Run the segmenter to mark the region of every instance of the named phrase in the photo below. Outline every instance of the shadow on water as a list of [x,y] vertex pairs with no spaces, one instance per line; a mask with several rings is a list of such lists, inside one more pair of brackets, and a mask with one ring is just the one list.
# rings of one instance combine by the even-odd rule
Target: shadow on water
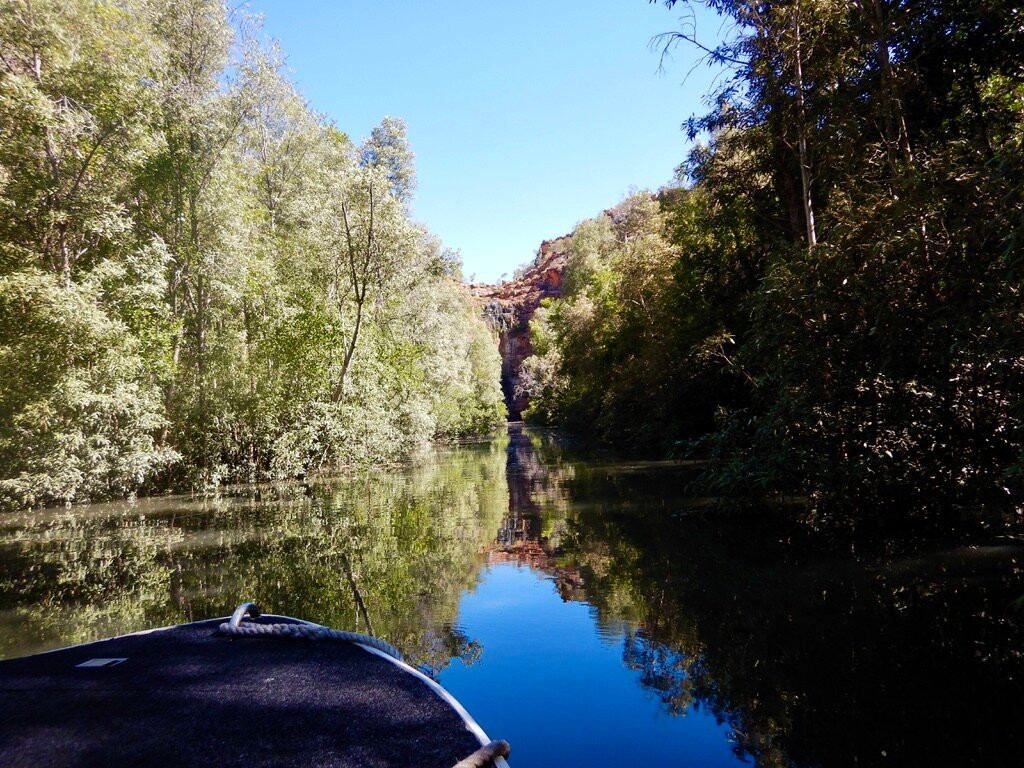
[[484,565],[513,561],[552,578],[563,600],[591,605],[601,636],[621,644],[623,662],[666,714],[709,711],[729,727],[734,752],[762,766],[933,765],[1019,765],[1024,664],[1020,604],[1024,550],[1016,541],[927,548],[897,557],[838,549],[768,511],[725,514],[685,495],[694,470],[682,463],[595,459],[550,432],[510,425],[507,439],[444,450],[414,469],[318,479],[308,487],[241,487],[215,499],[163,498],[69,510],[44,510],[0,519],[0,655],[11,656],[149,627],[226,614],[242,598],[257,597],[266,608],[345,628],[373,631],[399,645],[414,661],[440,671],[455,657],[470,665],[482,653],[478,644],[457,627],[460,599],[477,585]]
[[[624,631],[623,660],[670,714],[683,715],[693,707],[709,710],[731,727],[736,753],[764,766],[899,765],[1018,765],[1022,746],[1020,723],[1024,708],[1024,637],[1021,611],[1023,546],[1007,540],[920,551],[895,557],[839,550],[769,510],[727,514],[692,502],[684,493],[691,469],[664,463],[568,462],[562,467],[542,454],[553,447],[523,434],[509,438],[510,519],[543,551],[556,579],[562,595],[594,605],[599,623]],[[560,519],[564,527],[556,542],[543,533],[555,528],[548,518]]]

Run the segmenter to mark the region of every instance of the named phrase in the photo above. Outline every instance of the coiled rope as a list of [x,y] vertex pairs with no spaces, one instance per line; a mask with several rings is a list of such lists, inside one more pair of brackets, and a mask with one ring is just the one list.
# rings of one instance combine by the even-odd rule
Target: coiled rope
[[496,740],[490,742],[454,765],[453,768],[483,768],[494,765],[496,758],[500,757],[505,758],[509,756],[510,752],[510,746],[508,742],[503,740]]
[[382,639],[360,633],[333,629],[314,624],[294,623],[271,623],[267,624],[248,622],[243,623],[244,617],[259,618],[260,609],[254,603],[243,603],[234,612],[230,620],[218,626],[218,631],[230,637],[277,637],[317,641],[330,640],[354,643],[370,647],[383,652],[401,661],[403,660],[402,654],[393,646]]

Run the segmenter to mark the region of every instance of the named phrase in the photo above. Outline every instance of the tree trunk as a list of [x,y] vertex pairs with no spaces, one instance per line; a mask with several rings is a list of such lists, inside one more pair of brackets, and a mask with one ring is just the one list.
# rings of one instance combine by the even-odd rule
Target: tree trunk
[[341,560],[344,567],[349,585],[352,591],[354,600],[357,610],[357,616],[362,616],[367,629],[366,634],[374,637],[374,632],[367,609],[362,597],[347,555],[341,554]]
[[884,0],[867,0],[871,6],[870,10],[864,9],[875,36],[876,50],[876,66],[878,67],[884,107],[883,117],[886,128],[886,141],[890,148],[890,157],[894,148],[906,163],[912,163],[914,159],[901,99],[896,92],[895,83],[889,51],[889,44],[883,4]]
[[344,393],[344,384],[355,350],[361,325],[365,300],[357,298],[357,306],[355,323],[352,335],[346,350],[338,383],[335,388],[333,395],[333,401],[336,403],[341,401]]
[[808,249],[814,248],[817,241],[812,191],[813,170],[807,143],[807,123],[803,73],[803,57],[801,45],[801,25],[800,6],[799,1],[796,6],[796,14],[794,22],[794,69],[798,114],[798,149],[802,190],[802,203],[806,228],[806,240]]

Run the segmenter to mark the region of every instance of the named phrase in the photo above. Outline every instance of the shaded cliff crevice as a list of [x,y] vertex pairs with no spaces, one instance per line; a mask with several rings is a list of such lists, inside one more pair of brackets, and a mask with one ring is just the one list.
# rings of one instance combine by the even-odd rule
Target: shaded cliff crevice
[[533,353],[529,330],[530,321],[543,299],[562,297],[562,279],[570,238],[565,236],[542,243],[533,262],[518,273],[514,279],[497,285],[473,283],[468,286],[470,293],[479,302],[484,319],[498,335],[499,351],[502,361],[501,382],[510,420],[519,420],[528,404],[528,399],[518,388],[521,363]]

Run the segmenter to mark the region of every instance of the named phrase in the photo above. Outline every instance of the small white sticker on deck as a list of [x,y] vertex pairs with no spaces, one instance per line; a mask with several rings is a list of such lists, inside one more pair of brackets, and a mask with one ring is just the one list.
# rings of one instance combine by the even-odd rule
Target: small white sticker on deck
[[116,665],[126,661],[128,658],[94,658],[76,665],[76,668],[94,668],[115,666]]

